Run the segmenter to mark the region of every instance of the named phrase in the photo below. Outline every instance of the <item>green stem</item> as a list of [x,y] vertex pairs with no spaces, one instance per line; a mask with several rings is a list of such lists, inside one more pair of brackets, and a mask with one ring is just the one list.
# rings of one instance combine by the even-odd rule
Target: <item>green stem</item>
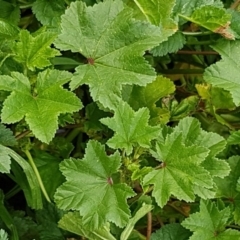
[[19,185],[15,185],[12,189],[5,194],[5,199],[7,200],[14,196],[15,195],[19,192],[21,191],[21,189]]
[[184,32],[183,30],[182,34],[190,36],[199,36],[210,35],[214,33],[210,31],[200,32]]
[[66,137],[66,139],[68,142],[72,142],[73,140],[74,139],[81,133],[82,129],[83,128],[75,128],[72,130],[71,131]]
[[42,181],[42,179],[36,166],[30,152],[27,150],[24,151],[28,159],[31,166],[32,167],[38,181],[40,187],[42,191],[44,196],[45,196],[46,200],[51,203],[51,201],[47,193],[44,185]]
[[214,41],[209,40],[211,41],[207,40],[209,41],[189,41],[185,44],[188,45],[210,45],[214,43]]

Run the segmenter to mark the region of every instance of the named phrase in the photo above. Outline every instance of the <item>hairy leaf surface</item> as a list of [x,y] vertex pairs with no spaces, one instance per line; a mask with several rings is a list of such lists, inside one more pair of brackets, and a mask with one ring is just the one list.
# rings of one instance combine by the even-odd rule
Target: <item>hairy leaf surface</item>
[[207,82],[212,84],[214,86],[228,90],[231,94],[233,98],[234,103],[238,106],[240,105],[240,79],[239,75],[240,49],[240,40],[232,41],[223,40],[211,47],[215,50],[221,54],[222,60],[212,65],[206,69],[204,74],[204,78]]
[[226,225],[229,223],[229,219],[231,214],[229,207],[221,209],[214,202],[206,201],[201,200],[200,205],[200,212],[192,214],[186,219],[182,223],[183,226],[193,232],[193,235],[188,240],[198,240],[202,239],[207,240],[216,239],[221,240],[225,240],[240,239],[240,232],[236,230],[230,229],[226,229]]
[[47,66],[52,65],[48,58],[52,58],[60,54],[58,50],[51,48],[50,47],[50,46],[56,37],[56,33],[47,32],[43,32],[37,35],[38,36],[33,36],[26,30],[22,30],[19,35],[19,40],[15,45],[14,49],[15,59],[19,62],[24,64],[29,69],[33,71],[36,68],[42,69]]
[[82,217],[83,224],[88,226],[89,230],[99,229],[105,225],[108,221],[112,222],[121,227],[127,224],[130,215],[130,211],[127,204],[126,199],[135,195],[132,189],[124,183],[115,183],[113,179],[113,174],[117,172],[120,166],[120,156],[118,152],[110,156],[107,156],[102,145],[95,141],[89,141],[87,145],[85,157],[81,160],[77,159],[71,159],[63,161],[60,165],[60,169],[66,178],[66,181],[63,185],[59,187],[55,195],[55,201],[60,208],[65,209],[79,210]]
[[108,0],[101,3],[97,4],[92,7],[87,7],[82,1],[73,2],[62,17],[61,28],[63,29],[54,44],[61,50],[70,50],[73,52],[79,52],[87,58],[87,63],[76,68],[76,73],[71,82],[71,88],[74,89],[83,84],[89,84],[91,94],[94,100],[99,100],[103,105],[107,106],[109,101],[109,94],[114,93],[119,95],[123,84],[130,84],[145,85],[155,79],[155,74],[154,70],[146,61],[142,56],[146,50],[148,50],[157,45],[163,38],[159,32],[159,28],[148,23],[135,20],[132,17],[132,11],[128,8],[124,8],[124,4],[119,0],[114,1]]
[[57,120],[60,113],[74,112],[79,110],[81,107],[81,102],[73,93],[68,91],[61,86],[69,81],[71,77],[70,73],[64,71],[52,70],[46,70],[38,74],[35,92],[32,93],[29,79],[22,74],[21,73],[13,72],[11,77],[4,75],[0,76],[0,89],[12,92],[8,98],[4,102],[1,118],[4,123],[14,123],[19,121],[25,117],[25,119],[30,128],[38,139],[49,144],[54,135],[58,125]]
[[140,145],[141,147],[150,148],[150,141],[157,138],[160,131],[158,127],[153,127],[148,125],[149,115],[149,110],[146,108],[142,108],[135,112],[132,109],[128,104],[122,101],[119,105],[115,110],[115,114],[113,118],[106,118],[99,120],[106,125],[115,132],[114,136],[110,139],[109,139],[107,143],[110,147],[115,149],[119,148],[121,149],[125,149],[128,155],[132,153],[133,147]]

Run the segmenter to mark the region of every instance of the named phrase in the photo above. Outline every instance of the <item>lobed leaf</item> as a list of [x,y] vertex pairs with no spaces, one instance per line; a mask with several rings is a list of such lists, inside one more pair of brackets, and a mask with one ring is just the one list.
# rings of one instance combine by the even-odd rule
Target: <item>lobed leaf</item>
[[25,117],[26,121],[36,137],[43,142],[49,143],[54,136],[58,125],[57,120],[60,113],[71,113],[79,110],[82,106],[80,101],[73,93],[68,91],[61,86],[69,81],[71,77],[70,73],[64,71],[52,70],[48,69],[40,73],[37,78],[36,93],[31,93],[31,89],[29,79],[22,74],[17,72],[12,72],[12,77],[4,75],[0,75],[0,89],[12,92],[4,102],[1,119],[5,123],[14,123],[19,121]]
[[60,169],[66,178],[66,182],[61,186],[58,189],[55,195],[55,202],[59,208],[67,210],[71,209],[80,211],[82,218],[83,225],[88,227],[89,230],[93,230],[100,229],[105,226],[108,221],[115,223],[117,226],[122,227],[127,224],[130,215],[130,211],[127,204],[126,199],[135,195],[132,189],[124,183],[115,183],[113,180],[113,176],[118,170],[120,166],[120,156],[117,151],[113,155],[109,156],[105,153],[104,148],[101,144],[92,140],[88,142],[85,155],[82,160],[76,159],[71,159],[63,161],[60,165]]
[[109,95],[113,93],[120,95],[123,84],[134,84],[144,86],[155,79],[155,71],[142,56],[146,50],[148,50],[155,46],[164,39],[166,38],[159,33],[159,28],[146,22],[137,21],[132,18],[132,11],[128,8],[124,8],[124,4],[119,0],[114,1],[108,0],[87,8],[83,2],[77,1],[71,4],[62,17],[61,26],[62,30],[55,43],[56,47],[62,50],[70,50],[73,52],[79,52],[86,57],[88,63],[80,66],[76,68],[76,72],[71,82],[71,88],[74,89],[83,84],[89,84],[91,95],[95,101],[99,101],[106,107],[111,103],[111,99],[109,99]]
[[159,127],[153,127],[148,125],[149,116],[149,112],[147,108],[142,108],[135,112],[132,109],[127,103],[122,101],[119,105],[115,110],[114,118],[104,118],[99,121],[106,125],[115,132],[114,136],[107,141],[107,144],[112,148],[116,149],[120,148],[121,149],[125,149],[127,155],[131,154],[134,146],[140,146],[146,148],[150,148],[150,144],[151,140],[156,139],[159,133]]

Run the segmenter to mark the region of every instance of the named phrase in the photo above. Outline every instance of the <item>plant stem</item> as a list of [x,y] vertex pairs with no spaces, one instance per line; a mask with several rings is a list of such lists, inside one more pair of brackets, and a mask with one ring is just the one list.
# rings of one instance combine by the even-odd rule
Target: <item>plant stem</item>
[[214,33],[210,31],[200,32],[184,32],[183,30],[182,34],[192,36],[197,36],[210,35]]
[[161,69],[160,73],[161,72],[163,74],[203,74],[204,70],[205,69],[171,69],[167,70]]
[[232,5],[231,4],[230,9],[235,9],[239,6],[240,2],[240,0],[235,0],[234,4],[233,2]]
[[194,55],[192,54],[197,55],[218,55],[220,54],[214,51],[198,51],[184,50],[180,50],[176,53],[179,54],[185,54]]
[[24,151],[28,159],[31,166],[32,167],[38,181],[40,187],[44,196],[45,196],[46,200],[51,203],[51,201],[47,193],[44,185],[42,181],[42,179],[36,166],[30,152],[27,150]]
[[152,212],[148,212],[147,215],[147,221],[148,219],[147,224],[147,235],[146,240],[150,240],[152,231]]

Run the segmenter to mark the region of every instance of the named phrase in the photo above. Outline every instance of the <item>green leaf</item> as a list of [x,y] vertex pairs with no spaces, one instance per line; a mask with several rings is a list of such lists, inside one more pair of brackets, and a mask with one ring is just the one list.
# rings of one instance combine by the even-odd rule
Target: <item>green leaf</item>
[[223,209],[219,209],[216,203],[210,201],[206,201],[200,200],[200,212],[192,214],[186,219],[182,223],[183,226],[193,232],[193,235],[188,240],[213,240],[211,239],[225,240],[240,239],[240,232],[236,230],[230,229],[226,229],[231,213],[229,207]]
[[213,49],[221,54],[222,60],[211,66],[206,69],[204,75],[204,79],[209,83],[217,87],[222,88],[230,92],[233,98],[233,102],[238,106],[240,103],[240,93],[239,74],[239,70],[240,52],[239,48],[240,44],[239,40],[233,41],[221,40],[216,45],[212,46]]
[[193,186],[196,185],[201,186],[208,189],[212,187],[213,183],[210,174],[200,165],[208,155],[208,149],[200,146],[194,145],[188,147],[184,145],[183,140],[182,133],[175,131],[172,134],[168,134],[164,142],[156,142],[156,150],[153,154],[157,161],[161,162],[158,170],[154,170],[146,175],[143,180],[143,186],[154,184],[154,187],[152,195],[155,197],[156,201],[161,208],[166,204],[172,194],[176,197],[181,200],[189,201],[193,201],[195,199]]
[[175,0],[171,0],[167,2],[163,0],[153,0],[149,1],[141,0],[133,0],[135,1],[128,0],[124,0],[125,3],[134,9],[134,17],[137,19],[148,21],[154,25],[159,26],[162,31],[168,36],[172,35],[177,29],[177,25],[171,17],[172,12],[175,4]]
[[116,149],[120,148],[121,149],[125,149],[127,155],[131,154],[134,146],[140,146],[144,148],[150,148],[150,144],[151,140],[156,139],[159,133],[159,127],[153,127],[148,125],[149,116],[149,112],[147,108],[142,108],[135,112],[132,109],[127,103],[122,101],[115,110],[114,117],[101,119],[100,121],[114,131],[115,133],[113,137],[106,142],[112,148]]
[[122,233],[120,237],[120,240],[127,240],[129,237],[134,228],[135,224],[143,217],[149,212],[152,210],[153,206],[151,205],[143,204],[139,210],[135,213],[134,217],[130,219],[127,225]]
[[159,34],[159,28],[146,22],[137,21],[132,18],[132,11],[128,8],[124,8],[123,3],[119,0],[114,1],[108,0],[87,8],[83,2],[79,1],[72,3],[63,16],[61,25],[62,31],[55,42],[55,45],[62,50],[70,50],[73,52],[79,52],[86,57],[88,64],[81,65],[76,68],[76,73],[73,78],[71,84],[71,88],[74,89],[83,84],[89,84],[91,95],[95,101],[99,100],[106,108],[111,103],[110,94],[114,93],[120,95],[123,84],[134,84],[144,86],[155,79],[155,71],[142,56],[146,50],[148,50],[155,46],[165,38]]
[[240,12],[238,11],[233,10],[231,9],[226,10],[231,14],[232,18],[231,17],[231,22],[230,27],[234,33],[235,36],[238,40],[240,37],[240,28],[239,24],[240,18]]
[[63,217],[59,222],[59,227],[63,229],[76,234],[80,236],[83,236],[89,239],[94,240],[116,240],[112,235],[110,232],[109,228],[106,226],[104,226],[95,230],[90,230],[87,225],[84,225],[83,222],[81,215],[80,216],[79,212],[70,212],[66,214]]
[[233,156],[229,158],[228,162],[230,166],[231,170],[230,174],[226,177],[222,179],[218,178],[215,179],[216,184],[218,189],[217,190],[216,197],[228,199],[231,206],[232,204],[234,208],[233,211],[234,219],[236,224],[240,224],[240,192],[236,190],[237,184],[240,177],[239,169],[240,167],[240,157],[238,156]]
[[231,134],[228,138],[227,140],[228,144],[233,145],[235,145],[240,144],[240,130],[236,131],[231,132]]
[[95,141],[88,141],[85,155],[83,160],[77,160],[71,159],[63,161],[60,165],[60,169],[66,178],[66,182],[61,186],[58,189],[55,195],[55,201],[59,208],[69,210],[67,209],[79,210],[81,215],[84,226],[86,225],[90,229],[101,229],[109,221],[114,223],[118,226],[122,227],[127,224],[130,215],[130,211],[127,204],[126,199],[135,195],[132,189],[124,183],[114,183],[112,178],[113,174],[117,172],[120,166],[120,156],[118,152],[110,156],[107,156],[102,145]]
[[143,180],[144,185],[154,184],[153,196],[155,197],[157,202],[161,207],[165,205],[171,195],[172,194],[179,199],[190,201],[194,201],[194,194],[200,195],[203,198],[209,198],[214,196],[214,190],[213,177],[217,176],[222,178],[230,173],[229,165],[223,160],[216,159],[216,155],[223,150],[226,144],[224,138],[214,133],[209,133],[204,131],[200,128],[200,124],[198,120],[193,118],[188,117],[181,120],[178,125],[172,130],[174,131],[164,135],[164,130],[163,128],[162,138],[159,138],[156,144],[156,151],[153,152],[153,156],[161,163],[158,170],[154,170],[145,176]]
[[12,73],[12,77],[4,75],[0,76],[1,83],[0,85],[0,89],[13,92],[4,102],[4,106],[2,110],[2,122],[7,123],[14,123],[20,121],[25,115],[25,119],[36,137],[43,142],[49,143],[54,136],[57,128],[57,119],[60,113],[71,113],[77,111],[81,108],[80,100],[72,93],[61,87],[61,86],[69,81],[71,77],[71,73],[49,69],[38,74],[36,86],[36,93],[32,94],[29,79],[22,74],[15,72]]
[[146,107],[150,110],[151,117],[155,116],[156,112],[156,102],[162,98],[167,96],[170,94],[174,93],[175,89],[175,86],[171,80],[167,78],[162,76],[158,76],[154,82],[148,84],[144,87],[138,86],[133,86],[133,88],[129,98],[128,101],[130,105],[134,110],[138,110],[139,108]]
[[0,172],[3,173],[10,173],[10,169],[11,159],[8,154],[5,150],[5,146],[4,148],[1,144],[0,147]]
[[159,239],[168,240],[184,240],[189,239],[189,238],[191,235],[190,231],[189,231],[181,226],[180,224],[176,223],[173,223],[165,225],[151,235],[151,240],[161,240]]
[[213,6],[203,6],[203,7],[196,9],[190,17],[179,14],[179,16],[180,16],[187,20],[197,24],[213,32],[221,34],[224,37],[228,39],[235,39],[235,37],[233,33],[229,28],[231,17],[224,8],[220,8]]
[[39,210],[36,211],[36,220],[38,224],[38,230],[40,237],[41,240],[67,240],[64,236],[64,231],[59,228],[58,226],[58,222],[62,217],[65,213],[63,211],[58,209],[55,204],[50,203],[46,203],[43,209]]
[[52,58],[58,55],[60,55],[59,51],[55,49],[52,49],[50,46],[56,37],[56,33],[47,32],[43,32],[33,37],[27,30],[21,30],[20,34],[19,35],[19,41],[15,44],[14,48],[15,60],[19,62],[24,64],[27,68],[33,71],[37,68],[42,69],[47,66],[52,65],[48,58]]
[[0,18],[4,19],[12,23],[17,25],[20,19],[20,7],[15,4],[13,4],[9,2],[2,0],[0,0],[1,11],[0,14]]
[[9,239],[8,236],[7,232],[4,231],[6,230],[0,229],[0,240],[8,240]]
[[163,56],[168,54],[169,53],[174,53],[178,51],[179,49],[183,48],[183,47],[186,42],[185,36],[179,31],[178,31],[167,39],[167,41],[162,42],[160,45],[154,48],[150,51],[153,55],[154,56]]
[[[175,4],[173,12],[174,12],[174,15],[178,15],[179,13],[186,16],[191,16],[195,10],[202,7],[203,6],[212,6],[220,8],[223,8],[223,4],[221,0],[176,0],[176,4]],[[184,19],[180,19],[180,25],[187,21],[181,21]]]
[[38,20],[44,25],[50,26],[51,27],[58,28],[60,25],[61,20],[61,16],[65,11],[65,1],[63,0],[54,0],[50,1],[46,0],[37,0],[33,3],[32,8],[32,10]]
[[19,30],[16,26],[4,19],[1,19],[0,17],[0,40],[7,39],[12,39],[16,38],[19,32]]
[[34,157],[34,161],[38,169],[40,175],[42,179],[43,183],[50,198],[53,199],[53,196],[57,188],[58,187],[64,182],[64,178],[59,169],[59,165],[61,161],[58,158],[46,153],[47,152],[38,151]]
[[7,128],[2,124],[0,122],[0,144],[4,145],[5,146],[12,146],[16,145],[17,142],[14,136],[13,135],[12,131],[8,128]]

